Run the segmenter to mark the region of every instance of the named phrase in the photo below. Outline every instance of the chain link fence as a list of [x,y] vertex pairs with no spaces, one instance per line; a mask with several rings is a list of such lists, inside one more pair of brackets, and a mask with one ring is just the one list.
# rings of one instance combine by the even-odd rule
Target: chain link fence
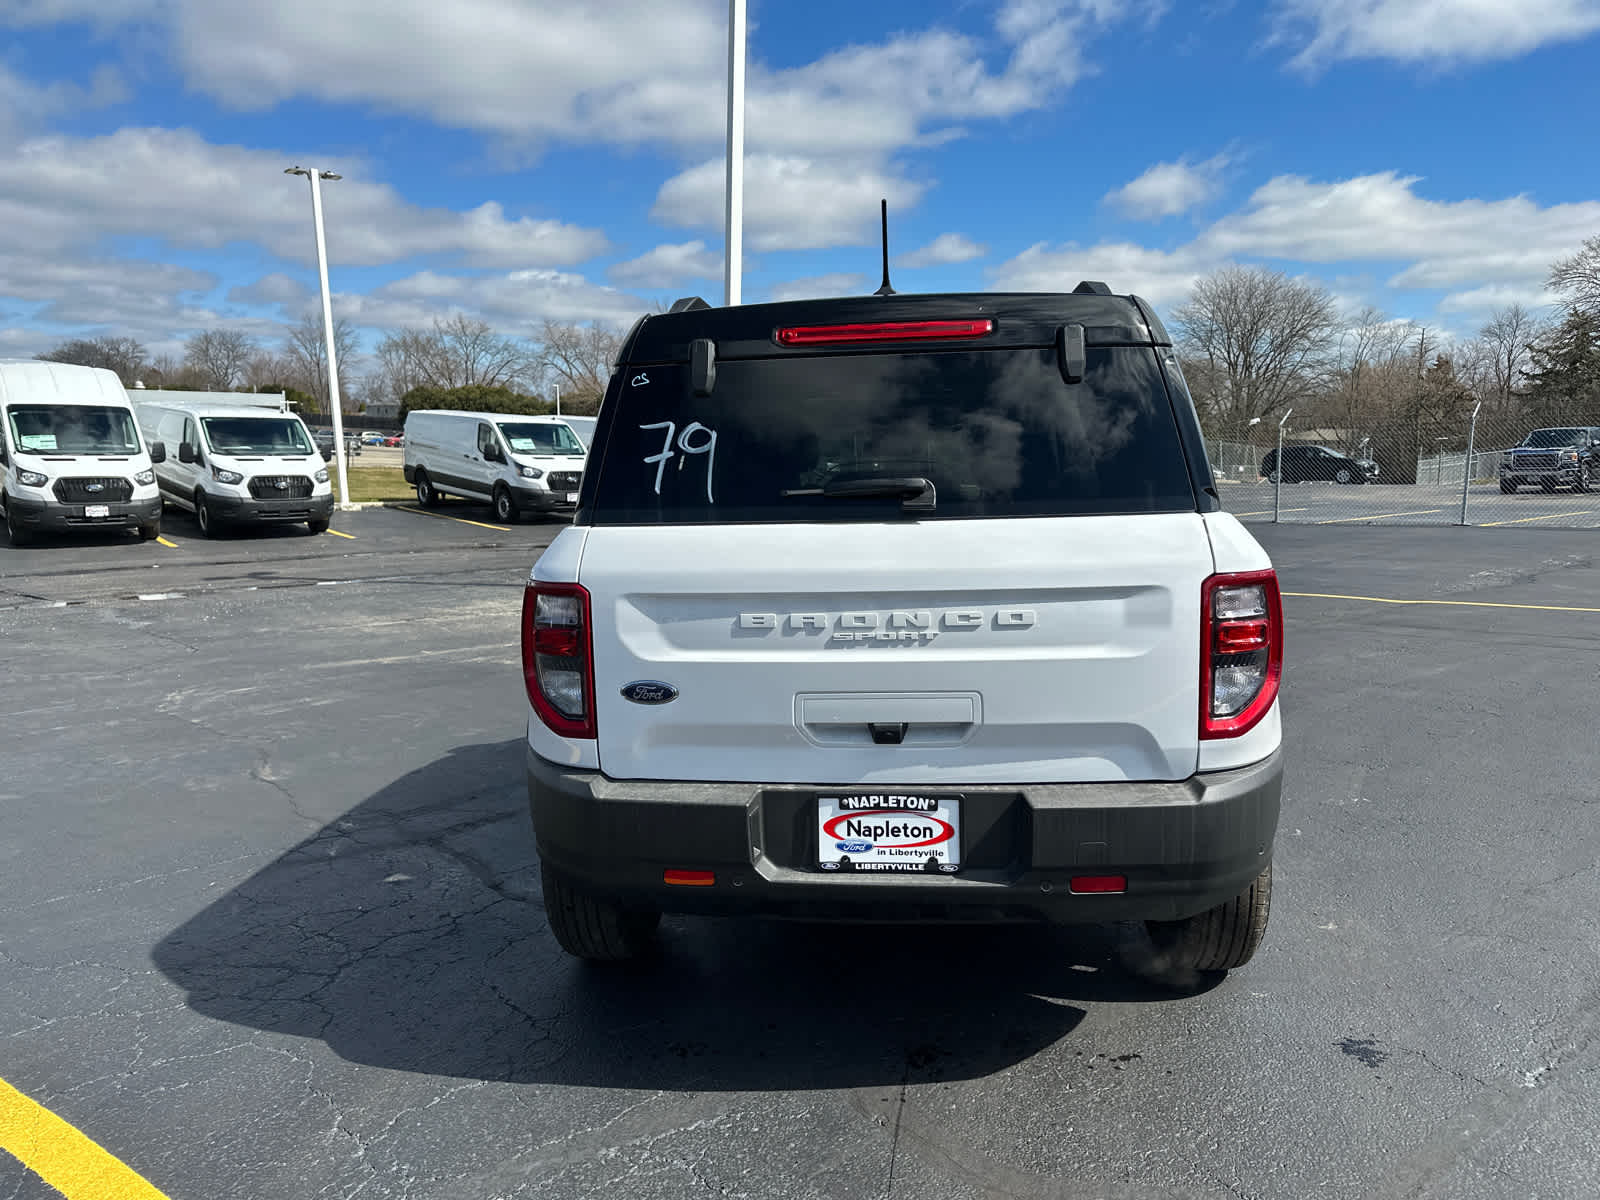
[[1474,415],[1450,422],[1392,421],[1351,429],[1297,419],[1291,411],[1282,424],[1258,422],[1243,429],[1207,429],[1207,448],[1225,507],[1247,521],[1335,524],[1406,524],[1600,528],[1600,406],[1528,416],[1490,415],[1480,406]]

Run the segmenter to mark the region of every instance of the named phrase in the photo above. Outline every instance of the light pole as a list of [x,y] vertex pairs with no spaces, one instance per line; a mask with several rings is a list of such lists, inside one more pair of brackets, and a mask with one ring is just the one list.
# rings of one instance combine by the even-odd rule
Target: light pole
[[746,40],[747,36],[746,0],[729,0],[729,62],[727,92],[726,205],[725,252],[725,305],[732,306],[742,303],[742,239],[745,109]]
[[320,179],[335,181],[343,177],[333,172],[317,169],[306,169],[297,165],[284,170],[286,174],[306,176],[310,182],[326,347],[329,400],[333,418],[340,508],[349,508],[349,495],[342,418],[342,403],[339,390],[334,331],[328,276],[320,188]]

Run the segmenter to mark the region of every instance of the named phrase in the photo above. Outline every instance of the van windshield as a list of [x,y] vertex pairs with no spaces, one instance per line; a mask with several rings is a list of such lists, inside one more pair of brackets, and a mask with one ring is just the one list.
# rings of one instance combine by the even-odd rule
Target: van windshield
[[582,456],[585,452],[583,445],[567,425],[555,423],[525,423],[499,422],[499,428],[513,453],[541,456]]
[[214,417],[201,419],[207,439],[214,452],[229,455],[308,455],[314,452],[299,421],[293,418]]
[[141,445],[131,412],[125,409],[100,406],[16,405],[8,409],[9,426],[14,448],[21,453],[72,455],[124,456],[140,453]]
[[[1083,382],[1064,383],[1054,348],[827,356],[721,361],[711,397],[695,397],[684,366],[652,367],[645,384],[620,388],[606,402],[617,406],[604,439],[588,517],[595,524],[809,522],[1049,516],[1195,511],[1197,504],[1171,400],[1152,349],[1090,347]],[[919,503],[902,506],[925,482],[932,485],[936,504],[923,488]]]

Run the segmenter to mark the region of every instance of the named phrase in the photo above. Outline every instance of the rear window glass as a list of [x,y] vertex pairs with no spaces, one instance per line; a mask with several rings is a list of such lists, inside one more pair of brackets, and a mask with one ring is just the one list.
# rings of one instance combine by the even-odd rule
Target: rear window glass
[[[1084,382],[1064,384],[1053,349],[765,359],[719,362],[713,396],[692,396],[685,365],[654,366],[625,372],[588,515],[594,524],[805,522],[1078,515],[1194,511],[1196,506],[1175,419],[1154,354],[1147,348],[1090,348]],[[933,511],[903,503],[906,480],[926,480],[934,490]],[[901,491],[866,497],[842,494],[871,481],[900,481]]]

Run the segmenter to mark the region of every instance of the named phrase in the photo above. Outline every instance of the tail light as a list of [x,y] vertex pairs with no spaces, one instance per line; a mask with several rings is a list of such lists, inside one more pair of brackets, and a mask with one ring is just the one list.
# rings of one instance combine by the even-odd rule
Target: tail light
[[597,737],[593,707],[594,690],[589,593],[579,585],[533,582],[525,590],[522,623],[522,657],[527,695],[538,717],[550,730],[563,737],[589,739]]
[[1277,698],[1282,667],[1283,629],[1280,590],[1274,570],[1211,576],[1202,588],[1201,713],[1200,735],[1204,740],[1237,737],[1254,728],[1267,713]]

